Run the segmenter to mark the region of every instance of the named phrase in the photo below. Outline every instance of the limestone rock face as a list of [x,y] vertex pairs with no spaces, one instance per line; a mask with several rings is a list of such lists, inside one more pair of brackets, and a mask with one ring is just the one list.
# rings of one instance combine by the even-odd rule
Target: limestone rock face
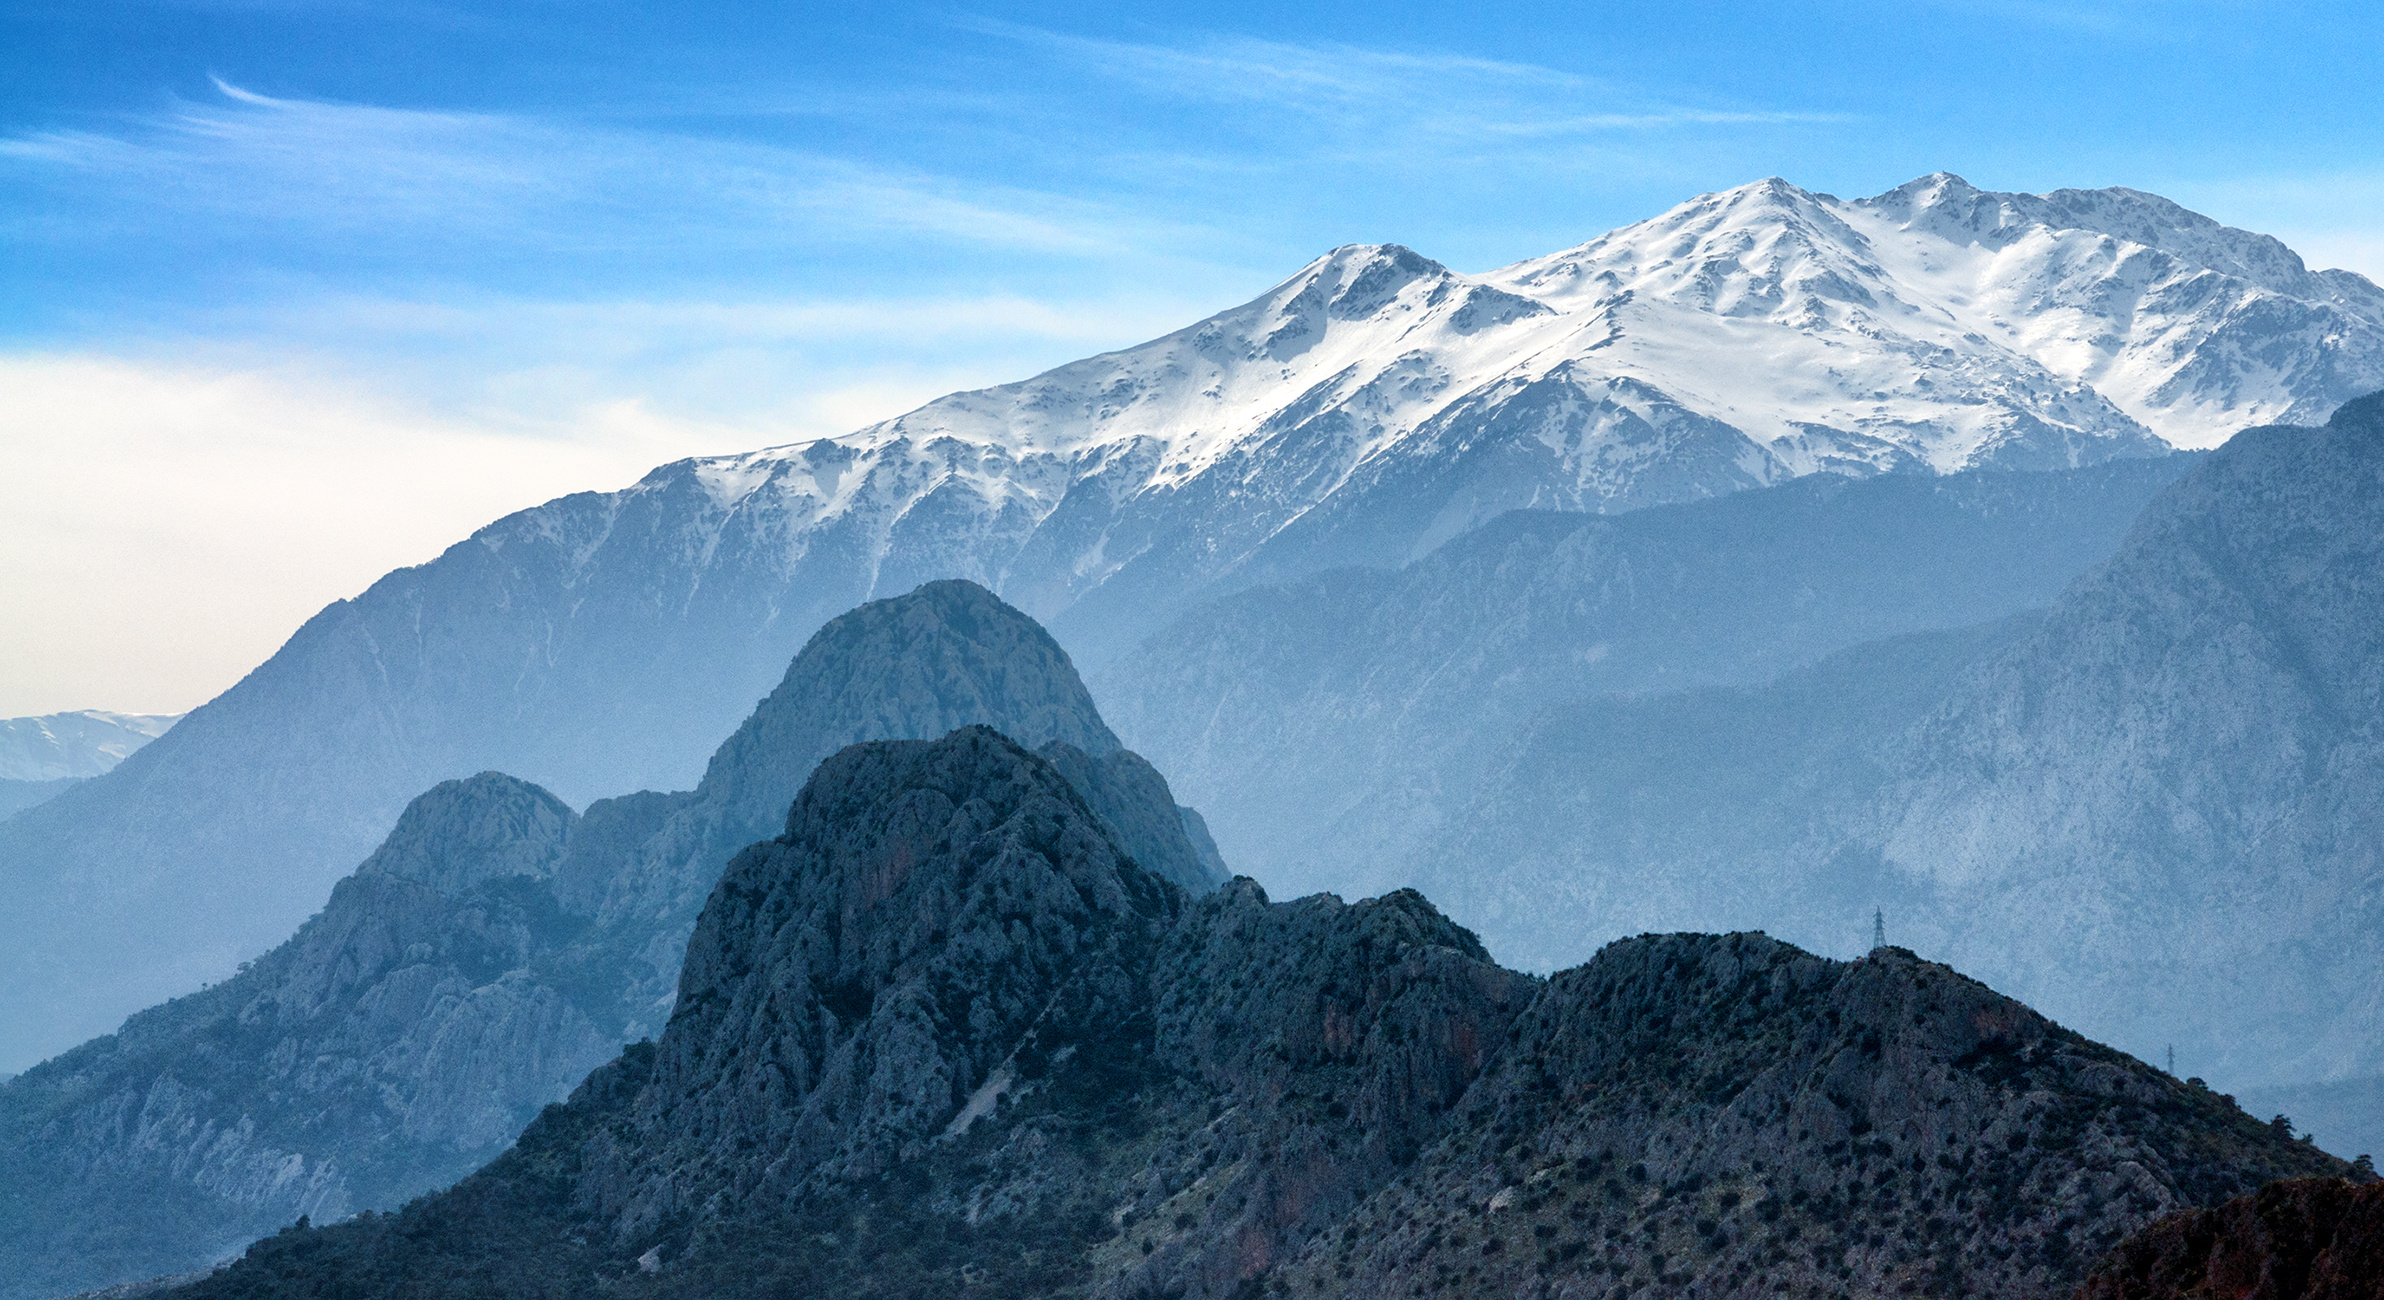
[[1883,792],[1879,853],[1927,899],[1940,953],[1998,977],[2073,1021],[2148,1055],[2171,1041],[2197,1071],[2242,1087],[2384,1073],[2384,676],[2384,395],[2346,403],[2323,429],[2265,428],[2242,433],[2148,509],[2121,552],[2066,593],[2037,634],[1998,658],[1896,745],[1896,778]]
[[692,941],[671,1023],[541,1115],[511,1151],[443,1195],[328,1230],[289,1230],[188,1292],[195,1297],[432,1295],[474,1287],[514,1296],[602,1284],[629,1296],[1233,1296],[1388,1293],[1606,1295],[1616,1286],[1731,1298],[1824,1292],[2042,1296],[2077,1284],[2096,1254],[2171,1208],[2218,1203],[2275,1177],[2339,1173],[2347,1167],[2199,1089],[2083,1039],[1975,983],[1893,948],[1840,964],[1755,934],[1642,936],[1546,981],[1504,970],[1417,894],[1273,904],[1246,879],[1196,899],[1142,866],[1053,764],[991,731],[972,727],[939,741],[856,745],[820,766],[778,838],[740,853],[713,891]]
[[35,1068],[0,1090],[0,1190],[12,1212],[0,1216],[0,1256],[10,1263],[0,1294],[33,1297],[200,1264],[302,1214],[328,1220],[439,1188],[502,1150],[539,1108],[618,1050],[583,1007],[527,969],[576,926],[548,896],[541,878],[560,858],[575,816],[547,791],[490,772],[432,789],[408,807],[391,839],[294,938],[228,981],[131,1018],[121,1030]]
[[700,786],[689,795],[603,812],[607,827],[636,816],[652,827],[607,852],[573,853],[559,888],[595,919],[584,945],[607,948],[613,962],[633,972],[620,1013],[624,1039],[656,1034],[670,1011],[681,960],[698,914],[732,854],[783,829],[789,807],[818,763],[856,741],[934,740],[963,727],[986,724],[1028,746],[1064,745],[1086,756],[1069,768],[1105,814],[1126,819],[1132,851],[1187,888],[1206,889],[1224,878],[1221,868],[1199,865],[1164,779],[1139,758],[1124,754],[1065,653],[1035,621],[973,582],[954,580],[926,584],[908,595],[864,605],[827,623],[792,661],[782,681],[716,753]]
[[866,604],[829,621],[797,655],[784,678],[712,756],[700,792],[738,822],[774,828],[783,821],[788,804],[820,761],[849,744],[880,739],[934,739],[969,725],[991,725],[1030,747],[1059,741],[1101,757],[1121,748],[1061,647],[1039,624],[973,581],[929,582],[904,597]]
[[[1193,812],[1178,807],[1156,769],[1117,746],[1065,656],[1034,621],[972,584],[951,582],[862,608],[827,625],[718,756],[698,791],[603,799],[578,818],[548,791],[494,772],[437,786],[411,804],[390,836],[299,934],[232,982],[136,1018],[122,1030],[0,1089],[0,1120],[50,1134],[0,1168],[0,1197],[26,1196],[36,1208],[0,1231],[0,1297],[14,1300],[200,1266],[302,1213],[322,1218],[397,1205],[482,1163],[626,1042],[658,1032],[671,1014],[696,914],[736,849],[778,836],[812,768],[856,739],[928,738],[987,721],[1025,735],[1061,760],[1060,782],[1123,853],[1188,892],[1207,892],[1226,877]],[[49,1196],[63,1164],[70,1196]],[[132,1107],[138,1121],[92,1119]]]
[[913,1158],[1024,1050],[1047,1055],[1137,1021],[1158,937],[1182,904],[1183,893],[1127,859],[1085,802],[1056,771],[989,728],[968,728],[942,741],[857,745],[829,759],[793,806],[784,836],[741,853],[720,882],[689,945],[677,1009],[634,1113],[640,1141],[594,1152],[596,1210],[636,1237],[717,1200],[763,1201],[880,1176],[901,1159]]
[[1644,936],[1612,944],[1587,966],[1558,974],[1512,1029],[1508,1047],[1464,1097],[1467,1125],[1343,1228],[1355,1250],[1311,1254],[1292,1276],[1294,1293],[1322,1284],[1361,1293],[1444,1276],[1477,1293],[1511,1294],[1549,1276],[1618,1281],[1718,1297],[1830,1293],[2033,1297],[2058,1293],[2126,1232],[2178,1206],[2210,1204],[2278,1175],[2337,1162],[2273,1134],[2225,1100],[2074,1035],[1981,985],[1890,947],[1851,964],[1823,960],[1758,934]]
[[399,818],[388,839],[358,868],[359,873],[395,876],[452,894],[488,880],[514,876],[542,878],[551,874],[564,853],[565,833],[575,818],[569,807],[546,791],[496,772],[485,772],[469,780],[445,782],[416,798]]
[[1175,804],[1166,780],[1149,762],[1131,751],[1118,750],[1096,757],[1064,741],[1053,741],[1038,750],[1085,799],[1122,845],[1140,864],[1196,895],[1224,885],[1229,876],[1198,812]]

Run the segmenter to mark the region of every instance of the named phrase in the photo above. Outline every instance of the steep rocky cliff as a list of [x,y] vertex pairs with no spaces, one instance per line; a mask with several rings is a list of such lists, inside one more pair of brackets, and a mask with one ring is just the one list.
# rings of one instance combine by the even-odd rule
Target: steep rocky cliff
[[1546,982],[1503,970],[1418,895],[1273,904],[1246,880],[1197,900],[1139,866],[1058,769],[996,733],[975,727],[937,742],[857,745],[821,766],[776,839],[741,852],[712,893],[690,947],[671,1023],[540,1116],[511,1151],[445,1194],[346,1225],[279,1233],[192,1297],[538,1295],[599,1285],[624,1295],[1099,1296],[1513,1292],[1577,1297],[1648,1286],[1699,1296],[1931,1292],[2038,1296],[2077,1283],[2096,1253],[2169,1208],[2216,1203],[2277,1176],[2339,1173],[2342,1163],[1946,970],[1886,948],[1857,963],[1828,962],[1759,935],[1640,937]]
[[558,891],[595,922],[585,943],[637,975],[625,988],[620,1017],[626,1039],[657,1033],[670,1010],[681,958],[699,911],[731,854],[781,829],[786,809],[818,763],[848,744],[869,740],[937,738],[966,725],[990,725],[1028,746],[1063,745],[1085,756],[1073,766],[1098,810],[1118,817],[1131,850],[1196,893],[1221,883],[1226,873],[1187,844],[1188,821],[1155,768],[1122,751],[1063,650],[1038,623],[973,582],[954,580],[926,584],[906,596],[866,604],[831,621],[797,655],[780,683],[715,754],[695,792],[640,806],[653,828],[618,852],[574,853],[562,868]]
[[2214,1208],[2185,1211],[2164,1218],[2129,1239],[2098,1266],[2077,1293],[2078,1300],[2368,1300],[2384,1293],[2384,1185],[2328,1179],[2282,1181]]
[[23,1209],[0,1223],[0,1298],[22,1300],[208,1263],[302,1212],[323,1220],[398,1203],[478,1167],[627,1041],[656,1031],[668,1015],[696,912],[735,849],[775,834],[814,765],[855,739],[939,735],[986,721],[1042,743],[1108,834],[1155,873],[1197,893],[1226,878],[1192,811],[1175,806],[1164,778],[1110,735],[1065,656],[1035,622],[972,584],[950,582],[861,608],[827,625],[718,756],[697,792],[605,799],[578,818],[546,791],[491,772],[419,796],[383,843],[297,936],[228,982],[135,1017],[121,1030],[0,1086],[0,1130],[24,1139],[0,1157],[0,1200]]
[[117,1032],[38,1066],[0,1089],[0,1257],[7,1265],[0,1295],[34,1297],[201,1264],[303,1213],[327,1220],[441,1187],[503,1150],[532,1115],[619,1050],[566,988],[538,976],[537,965],[584,924],[561,911],[545,888],[576,817],[548,792],[496,773],[440,785],[411,803],[389,839],[293,938],[228,981],[133,1017]]

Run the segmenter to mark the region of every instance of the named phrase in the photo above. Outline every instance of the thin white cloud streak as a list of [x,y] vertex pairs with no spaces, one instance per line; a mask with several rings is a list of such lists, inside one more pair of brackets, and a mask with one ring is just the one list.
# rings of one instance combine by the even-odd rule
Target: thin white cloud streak
[[0,160],[114,186],[106,196],[116,225],[129,214],[180,221],[196,210],[327,232],[392,230],[575,250],[701,244],[710,250],[922,235],[971,245],[1088,257],[1112,256],[1184,233],[1181,229],[1104,203],[875,165],[788,147],[513,115],[400,109],[268,97],[219,81],[224,103],[187,105],[119,132],[51,131],[0,139]]
[[982,19],[969,27],[1035,48],[1088,74],[1126,81],[1145,93],[1279,111],[1359,131],[1395,124],[1409,133],[1397,145],[1412,149],[1423,143],[1414,133],[1435,137],[1441,142],[1597,135],[1693,126],[1812,125],[1853,121],[1846,113],[1680,104],[1647,95],[1614,82],[1532,64],[1457,56],[1430,56],[1344,45],[1302,45],[1243,37],[1218,37],[1175,44],[1107,40]]
[[[398,300],[358,297],[308,298],[220,311],[188,322],[186,331],[152,354],[233,369],[269,367],[306,355],[374,375],[376,384],[443,415],[558,437],[558,415],[589,401],[633,400],[682,417],[740,428],[750,446],[791,432],[809,436],[843,433],[952,390],[1016,380],[1084,355],[1153,338],[1227,305],[1154,292],[1132,300],[1042,301],[1018,297],[788,301],[620,301],[570,304],[522,300]],[[859,393],[893,394],[875,406],[855,406]]]

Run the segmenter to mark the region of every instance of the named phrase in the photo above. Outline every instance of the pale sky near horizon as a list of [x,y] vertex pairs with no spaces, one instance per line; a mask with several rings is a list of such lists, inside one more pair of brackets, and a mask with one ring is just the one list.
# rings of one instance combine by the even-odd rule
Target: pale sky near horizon
[[2285,239],[2313,263],[2384,275],[2384,23],[2370,6],[1924,1],[1790,5],[1116,5],[384,4],[371,0],[106,0],[74,7],[0,1],[0,599],[0,717],[81,708],[180,712],[231,685],[317,609],[511,511],[571,490],[620,487],[660,461],[846,431],[955,388],[997,382],[1158,334],[1250,297],[1337,243],[1396,241],[1469,271],[1555,250],[1712,190],[1775,174],[1819,191],[1867,195],[1941,168],[1996,190],[2128,184]]

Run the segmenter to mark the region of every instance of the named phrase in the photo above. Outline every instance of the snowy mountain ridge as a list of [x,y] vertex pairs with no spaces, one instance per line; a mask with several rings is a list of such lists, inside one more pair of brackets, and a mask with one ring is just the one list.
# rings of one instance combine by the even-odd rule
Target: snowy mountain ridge
[[167,731],[183,714],[153,715],[86,710],[0,720],[0,781],[46,782],[93,777],[107,772],[132,753]]
[[851,435],[662,467],[632,491],[654,491],[685,477],[701,485],[712,521],[687,539],[698,550],[735,513],[766,511],[790,567],[814,546],[855,546],[896,569],[874,591],[904,589],[919,541],[1043,617],[1057,616],[1090,590],[1163,553],[1212,580],[1236,570],[1321,508],[1354,511],[1429,465],[1447,490],[1437,502],[1405,501],[1377,562],[1405,560],[1498,511],[1527,506],[1608,511],[1709,496],[1808,474],[2051,467],[2217,442],[2247,424],[2319,420],[2352,394],[2384,385],[2384,290],[2347,271],[2310,272],[2286,246],[2133,189],[1992,194],[1942,172],[1869,199],[1844,201],[1772,179],[1703,197],[1566,251],[1466,276],[1396,244],[1336,248],[1260,298],[1150,343],[1073,363],[1019,383],[951,395]]

